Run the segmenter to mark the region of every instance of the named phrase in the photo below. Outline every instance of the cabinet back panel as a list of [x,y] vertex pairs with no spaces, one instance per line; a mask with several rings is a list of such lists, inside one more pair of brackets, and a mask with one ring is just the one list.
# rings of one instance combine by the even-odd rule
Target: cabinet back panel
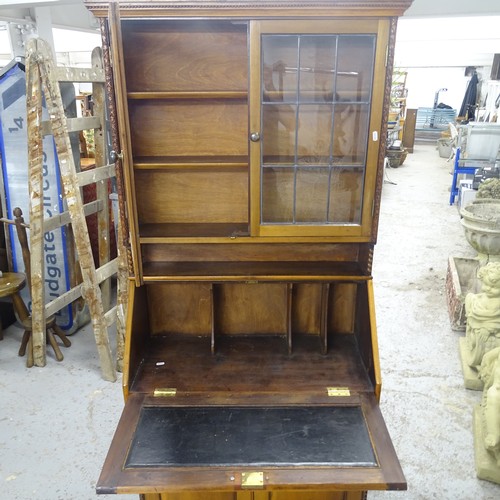
[[[152,335],[174,333],[210,336],[213,323],[216,334],[227,335],[249,334],[262,335],[285,335],[287,331],[288,306],[287,301],[287,285],[283,283],[232,283],[220,284],[200,283],[153,283],[147,285],[147,299],[149,315],[149,327]],[[293,284],[291,320],[292,334],[306,334],[319,335],[321,326],[321,310],[322,284],[305,284]],[[328,329],[331,334],[353,333],[358,285],[351,283],[333,283],[330,287],[330,295],[328,307]]]
[[355,170],[334,168],[330,174],[329,168],[311,168],[301,168],[296,171],[292,168],[264,168],[262,182],[262,222],[287,223],[315,222],[319,224],[326,223],[359,223],[360,219],[363,187],[363,171]]
[[208,100],[178,101],[174,102],[162,100],[148,101],[129,101],[132,146],[133,156],[197,156],[201,157],[248,156],[248,107],[246,102],[238,101]]
[[278,243],[266,244],[246,244],[242,243],[232,244],[153,244],[143,245],[143,262],[159,262],[163,261],[180,262],[201,262],[212,261],[216,262],[223,261],[231,262],[250,261],[282,262],[287,261],[353,262],[358,261],[359,245],[355,244],[282,244]]
[[244,91],[248,89],[248,64],[247,31],[246,25],[235,25],[230,23],[185,21],[181,22],[156,21],[136,23],[124,21],[122,29],[125,66],[128,91],[211,91],[215,90]]
[[211,284],[203,284],[169,283],[171,284],[156,284],[148,285],[148,305],[150,317],[151,335],[170,333],[176,333],[194,335],[210,336],[212,328],[212,307]]
[[292,310],[292,332],[300,334],[319,334],[321,326],[321,310],[322,284],[297,284],[293,287]]
[[248,212],[248,173],[244,172],[191,171],[187,172],[177,171],[136,171],[135,180],[138,218],[140,223],[212,223],[247,222],[249,217]]
[[351,283],[335,283],[330,289],[329,303],[328,328],[328,332],[343,333],[354,333],[354,324],[356,309],[356,299],[358,291],[358,285]]
[[282,283],[274,284],[263,283],[253,284],[237,283],[233,284],[221,284],[216,286],[214,292],[216,333],[224,335],[253,334],[285,335],[287,331],[287,285]]
[[357,170],[346,170],[334,171],[332,176],[329,205],[328,222],[349,223],[360,223],[361,219],[364,173]]
[[[365,156],[367,143],[367,127],[369,119],[368,107],[361,105],[357,106],[341,104],[337,104],[335,108],[331,106],[305,105],[299,107],[283,104],[265,106],[263,110],[263,154],[265,163],[271,164],[278,159],[286,163],[290,163],[289,157],[293,159],[296,151],[298,163],[304,165],[328,163],[331,152],[336,162],[349,165],[362,164]],[[332,121],[336,122],[332,130]]]

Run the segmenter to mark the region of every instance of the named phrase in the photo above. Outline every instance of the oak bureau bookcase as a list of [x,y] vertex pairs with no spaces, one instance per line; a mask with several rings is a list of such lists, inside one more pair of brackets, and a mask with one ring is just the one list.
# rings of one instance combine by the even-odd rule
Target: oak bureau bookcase
[[382,185],[387,113],[397,17],[410,5],[411,0],[199,0],[129,1],[85,0],[90,10],[101,20],[109,92],[115,97],[110,113],[120,169],[121,219],[126,226],[130,273],[124,380],[125,408],[96,488],[99,493],[134,493],[150,500],[362,500],[370,489],[406,489],[406,482],[378,405],[381,387],[371,271]]

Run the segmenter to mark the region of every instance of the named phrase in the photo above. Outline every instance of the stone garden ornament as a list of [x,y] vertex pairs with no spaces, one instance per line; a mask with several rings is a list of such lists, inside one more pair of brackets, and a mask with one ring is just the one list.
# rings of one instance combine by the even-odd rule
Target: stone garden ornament
[[481,390],[483,387],[483,383],[478,376],[478,371],[485,354],[493,349],[500,347],[500,262],[491,262],[479,269],[477,276],[481,283],[481,293],[467,293],[465,300],[465,310],[467,321],[465,339],[462,339],[461,346],[462,363],[464,372],[465,386],[470,389]]
[[479,269],[478,278],[482,284],[480,293],[468,293],[465,299],[465,307],[467,322],[465,339],[461,344],[462,365],[464,373],[465,386],[470,389],[483,390],[482,403],[474,408],[474,431],[476,471],[479,478],[500,483],[500,262],[491,262]]
[[500,483],[500,346],[484,354],[478,375],[484,384],[482,403],[474,408],[474,434],[476,471],[479,478]]

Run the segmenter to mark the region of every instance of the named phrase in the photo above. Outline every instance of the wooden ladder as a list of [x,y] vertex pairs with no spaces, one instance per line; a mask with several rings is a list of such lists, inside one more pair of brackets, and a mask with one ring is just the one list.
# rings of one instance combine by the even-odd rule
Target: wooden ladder
[[[26,52],[27,116],[29,152],[28,157],[30,204],[30,226],[33,357],[35,366],[45,366],[46,359],[45,319],[82,296],[88,305],[98,351],[103,378],[110,381],[116,381],[116,372],[109,341],[108,329],[117,319],[117,360],[116,367],[120,372],[123,358],[126,304],[127,259],[122,246],[121,221],[118,221],[117,258],[109,262],[109,220],[108,189],[109,179],[115,175],[115,164],[107,164],[105,136],[105,82],[101,49],[97,47],[92,54],[92,69],[58,68],[54,63],[51,48],[43,39],[28,40]],[[82,278],[82,282],[49,303],[45,304],[44,265],[44,237],[47,232],[70,223]],[[56,147],[66,212],[44,220],[43,211],[43,135],[53,134]],[[59,86],[61,81],[72,82],[92,82],[92,92],[95,116],[69,119],[65,114]],[[77,173],[71,147],[69,132],[80,131],[94,129],[96,169]],[[93,213],[98,213],[99,249],[99,269],[95,266],[85,217]],[[91,183],[96,183],[97,201],[84,205],[80,188]],[[110,286],[110,277],[117,273],[117,304],[106,312],[102,303],[109,304]],[[50,122],[42,123],[42,101],[44,95]]]

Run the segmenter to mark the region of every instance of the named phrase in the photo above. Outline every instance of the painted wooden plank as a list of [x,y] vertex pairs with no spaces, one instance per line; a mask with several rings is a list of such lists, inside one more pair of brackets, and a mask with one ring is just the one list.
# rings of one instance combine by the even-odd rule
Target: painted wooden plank
[[[100,128],[102,123],[101,118],[93,116],[88,117],[70,118],[66,118],[68,132],[77,132],[90,129]],[[52,135],[52,126],[50,121],[43,121],[41,124],[42,134],[43,136]]]
[[125,243],[125,239],[123,223],[121,217],[119,217],[117,227],[117,257],[118,261],[117,284],[117,305],[116,328],[116,368],[119,372],[123,372],[123,365],[125,353],[125,344],[126,326],[128,306],[128,285],[129,269],[128,258]]
[[[71,222],[71,217],[69,211],[66,211],[50,218],[44,219],[44,232],[52,231],[58,228],[68,224]],[[95,200],[84,205],[84,212],[85,216],[88,216],[103,210],[103,204],[102,200]]]
[[108,327],[112,325],[116,320],[116,319],[118,308],[117,304],[114,307],[109,310],[105,313],[105,321],[108,326]]
[[95,68],[74,68],[58,67],[54,70],[56,71],[56,80],[60,82],[96,82],[105,83],[104,70]]
[[[115,165],[106,165],[107,152],[102,125],[106,119],[105,110],[104,73],[100,48],[94,51],[91,70],[55,68],[50,50],[45,41],[39,39],[31,42],[27,50],[29,66],[27,80],[32,132],[30,138],[31,149],[30,190],[33,199],[30,208],[30,217],[35,227],[31,229],[32,267],[39,278],[32,292],[34,299],[33,328],[33,355],[35,364],[41,366],[45,365],[45,319],[81,296],[85,298],[89,307],[104,379],[116,381],[116,374],[112,364],[107,329],[117,318],[118,349],[117,368],[122,368],[128,282],[128,262],[123,233],[118,235],[118,258],[109,263],[109,228],[108,179],[116,175]],[[43,267],[43,233],[71,222],[69,229],[74,236],[83,282],[44,307]],[[61,175],[68,211],[44,222],[41,201],[43,195],[42,184],[42,129],[54,136],[60,165]],[[94,116],[68,120],[64,114],[58,81],[93,81]],[[77,173],[71,152],[68,131],[80,130],[93,128],[96,142],[96,169]],[[97,212],[101,214],[98,225],[99,231],[100,264],[105,264],[96,269],[93,260],[85,216]],[[104,313],[103,303],[110,303],[110,276],[118,272],[118,289],[117,306]],[[80,186],[96,182],[97,201],[84,205],[81,198]],[[42,87],[46,98],[51,121],[41,126]],[[108,284],[102,285],[103,291],[98,286],[104,282]]]
[[116,170],[115,164],[110,164],[103,166],[77,173],[78,182],[81,187],[86,185],[104,180],[115,176]]
[[46,341],[44,295],[44,271],[43,240],[44,236],[43,225],[43,146],[41,130],[39,126],[42,116],[42,90],[40,86],[41,75],[39,65],[38,42],[32,39],[27,42],[26,60],[27,130],[29,147],[28,158],[30,209],[31,285],[32,307],[32,335],[28,348],[28,362],[31,363],[31,352],[33,356],[33,363],[37,366],[46,366]]
[[[98,240],[99,266],[101,266],[110,260],[110,225],[109,194],[110,189],[109,179],[103,179],[96,182],[96,198],[103,201],[104,209],[97,214]],[[105,129],[97,125],[94,129],[95,161],[97,167],[105,166],[107,162],[107,143],[105,139]],[[101,122],[105,122],[106,118],[104,85],[95,82],[92,87],[92,92],[94,107],[94,114]],[[102,301],[104,310],[109,310],[111,301],[111,281],[108,279],[101,284]],[[99,46],[92,51],[91,59],[93,68],[97,70],[103,70],[102,49]]]
[[[46,304],[45,310],[47,317],[54,314],[61,309],[81,297],[82,295],[81,285],[79,285],[69,290],[52,301]],[[100,283],[117,273],[118,267],[118,259],[114,259],[95,271],[96,272],[97,281]]]
[[[117,278],[117,303],[116,344],[116,369],[124,374],[124,391],[127,391],[126,373],[124,371],[126,322],[128,311],[129,289],[128,274],[133,269],[132,258],[132,253],[130,248],[128,223],[125,217],[124,175],[123,171],[124,165],[122,158],[118,155],[116,166],[116,187],[118,195],[118,208],[117,233],[116,237],[118,261],[119,259]],[[105,70],[106,82],[106,96],[108,107],[108,114],[111,133],[112,150],[117,151],[121,150],[119,139],[116,101],[114,100],[115,92],[114,81],[111,69],[111,57],[108,24],[104,19],[100,19],[103,52],[102,53]]]

